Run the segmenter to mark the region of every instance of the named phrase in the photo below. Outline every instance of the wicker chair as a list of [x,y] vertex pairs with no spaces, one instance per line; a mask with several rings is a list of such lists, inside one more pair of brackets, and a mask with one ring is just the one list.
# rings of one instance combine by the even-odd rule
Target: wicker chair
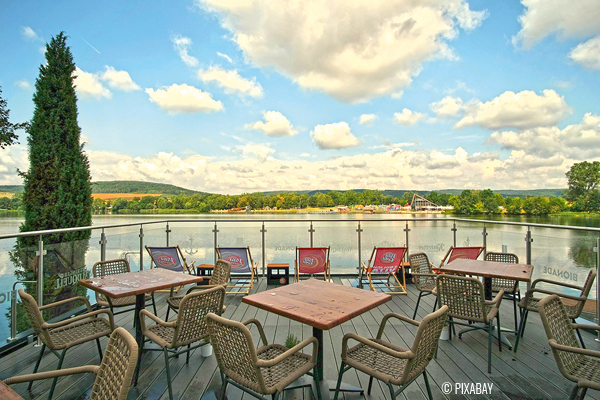
[[[162,348],[160,349],[147,348],[147,351],[163,351],[166,365],[169,399],[173,399],[169,358],[175,357],[186,352],[186,363],[188,363],[190,352],[198,347],[209,344],[206,316],[210,312],[219,314],[222,312],[225,293],[225,289],[222,285],[210,289],[192,292],[183,297],[179,304],[179,312],[175,321],[166,322],[157,317],[146,310],[141,311],[140,320],[143,335]],[[144,343],[142,343],[138,358],[138,364],[133,384],[137,385],[142,355],[144,351]],[[155,325],[147,327],[144,316],[154,321]],[[178,351],[179,347],[185,348]]]
[[[194,291],[205,290],[218,286],[222,286],[226,287],[228,285],[230,278],[231,266],[229,262],[219,259],[215,264],[212,275],[210,278],[208,285],[196,285],[187,290],[186,295]],[[169,313],[171,309],[178,313],[180,303],[184,296],[170,296],[167,300],[168,306],[166,320],[168,321],[169,317]],[[223,305],[223,313],[226,307]]]
[[[66,299],[39,307],[35,299],[20,288],[19,294],[33,329],[43,344],[38,357],[33,373],[37,372],[46,347],[59,358],[57,370],[61,369],[67,350],[76,345],[90,341],[95,340],[101,360],[102,354],[99,338],[110,335],[116,327],[114,322],[112,313],[108,310],[99,310],[93,311],[86,297],[80,296]],[[84,303],[88,312],[84,314],[54,323],[48,323],[43,319],[42,311],[76,301]],[[58,377],[55,376],[48,398],[52,398]],[[107,314],[108,319],[98,318],[99,314]],[[27,388],[31,389],[32,381]],[[59,355],[58,350],[63,350]]]
[[571,323],[568,311],[558,295],[551,295],[539,301],[538,308],[542,322],[548,338],[548,342],[552,349],[553,354],[560,372],[568,379],[576,383],[570,398],[575,399],[580,388],[583,388],[580,399],[584,398],[588,388],[600,391],[600,351],[584,349],[579,346],[575,333],[577,328],[582,328],[600,331],[600,326],[575,324]]
[[[429,261],[428,256],[424,253],[417,253],[409,255],[411,273],[415,287],[419,290],[419,296],[417,301],[412,319],[416,318],[417,311],[422,297],[427,295],[434,294],[434,290],[436,286],[435,277],[436,279],[437,274],[433,273],[433,264]],[[434,312],[437,307],[437,296],[433,308]]]
[[[315,398],[321,398],[315,372],[310,372],[316,365],[318,346],[317,338],[312,337],[303,341],[290,349],[278,344],[268,344],[264,331],[259,321],[252,319],[242,322],[232,321],[213,314],[208,314],[208,329],[221,375],[222,383],[220,398],[226,398],[226,386],[230,383],[258,398],[268,395],[272,395],[273,400],[277,400],[284,390],[293,388],[287,386],[305,374],[312,375],[315,379],[316,389]],[[256,349],[250,331],[246,325],[253,324],[257,327],[263,345]],[[299,352],[304,348],[312,344],[312,356]],[[293,387],[312,386],[311,383]]]
[[121,327],[115,329],[111,335],[100,365],[90,365],[18,376],[8,378],[4,382],[8,384],[13,384],[51,378],[55,378],[82,373],[93,373],[97,375],[93,385],[89,400],[126,400],[134,371],[138,354],[138,347],[132,335]]
[[[115,315],[134,310],[136,301],[136,296],[130,296],[119,298],[111,298],[95,291],[96,299],[96,303],[101,307],[110,308],[111,312]],[[99,278],[110,275],[116,275],[130,272],[130,267],[128,261],[125,259],[117,259],[113,260],[100,261],[94,264],[92,270],[94,278]],[[153,292],[145,295],[145,301],[147,302],[151,300],[155,314],[156,312],[156,307]],[[133,308],[116,312],[115,313],[114,308],[128,307],[133,305]],[[134,317],[134,325],[136,319]]]
[[[521,300],[519,287],[518,285],[518,281],[509,279],[497,278],[492,278],[492,292],[499,292],[500,290],[504,290],[504,298],[513,301],[514,317],[515,330],[518,330],[517,309],[517,303]],[[497,262],[518,264],[519,262],[518,256],[512,253],[489,252],[485,255],[484,260]]]
[[[538,305],[542,298],[536,296],[536,294],[549,295],[556,295],[564,299],[565,305],[569,317],[573,322],[580,316],[597,274],[596,270],[590,270],[583,286],[579,286],[566,283],[543,279],[538,279],[533,282],[530,289],[525,296],[518,304],[521,309],[521,319],[514,349],[516,353],[520,339],[523,337],[529,311],[538,312]],[[536,287],[540,283],[544,283],[573,289],[580,290],[579,296],[575,296],[551,291]],[[579,329],[576,328],[577,334],[583,348],[585,348]]]
[[[458,334],[459,338],[466,332],[477,329],[484,330],[488,333],[488,373],[491,373],[491,359],[493,324],[494,317],[497,319],[497,329],[499,350],[502,350],[500,323],[499,314],[499,309],[502,298],[504,294],[501,289],[493,300],[486,300],[484,296],[484,290],[483,283],[479,280],[475,278],[461,276],[448,274],[441,274],[436,277],[437,293],[439,304],[449,306],[449,322],[452,326],[457,325],[466,326]],[[464,320],[470,323],[456,322],[454,319]],[[450,339],[452,334],[452,330],[450,330]]]
[[[374,377],[388,385],[392,400],[396,398],[406,387],[422,374],[424,379],[428,394],[430,400],[432,396],[425,368],[434,356],[442,329],[447,319],[448,307],[444,306],[438,310],[426,316],[421,323],[395,313],[391,313],[384,316],[375,339],[367,339],[352,333],[345,334],[342,343],[342,360],[334,399],[337,400],[342,379],[342,375],[351,368],[355,368],[369,375],[370,379],[367,393],[370,394]],[[387,322],[392,317],[411,324],[418,327],[411,349],[406,349],[387,342],[382,339],[384,329]],[[349,349],[348,342],[351,338],[359,343]],[[394,391],[393,385],[402,386],[398,391]]]

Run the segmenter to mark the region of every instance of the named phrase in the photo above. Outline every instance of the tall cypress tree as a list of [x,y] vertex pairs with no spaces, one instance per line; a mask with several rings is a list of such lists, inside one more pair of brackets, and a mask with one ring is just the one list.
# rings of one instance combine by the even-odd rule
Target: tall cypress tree
[[[80,142],[80,128],[77,121],[77,99],[75,91],[73,74],[75,67],[72,54],[66,43],[66,36],[62,31],[46,45],[46,65],[41,65],[33,99],[35,107],[34,114],[28,129],[29,171],[20,173],[24,180],[24,200],[25,221],[20,228],[22,232],[73,227],[90,226],[92,206],[91,185],[88,159]],[[47,253],[44,259],[45,282],[44,286],[45,302],[56,300],[86,293],[75,282],[85,271],[85,254],[89,245],[90,230],[63,234],[47,235],[43,238]],[[13,258],[17,265],[16,274],[19,278],[31,278],[37,268],[37,259],[33,253],[39,237],[26,237],[18,239]],[[51,313],[56,315],[67,310],[61,309]],[[34,287],[28,289],[35,291]]]

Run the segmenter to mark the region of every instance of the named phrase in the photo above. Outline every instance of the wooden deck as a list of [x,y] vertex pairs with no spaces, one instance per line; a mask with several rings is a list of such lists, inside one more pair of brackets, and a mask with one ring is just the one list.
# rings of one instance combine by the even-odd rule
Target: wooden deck
[[[487,374],[487,339],[484,332],[475,331],[464,335],[462,340],[453,337],[452,341],[440,341],[438,356],[428,366],[434,399],[563,399],[568,398],[573,385],[559,373],[551,353],[538,315],[531,314],[517,354],[505,348],[499,353],[495,339],[492,358],[492,374]],[[379,322],[386,313],[393,312],[412,316],[418,293],[413,285],[408,285],[408,295],[397,295],[390,301],[376,308],[324,333],[325,379],[337,379],[341,350],[341,339],[344,333],[353,332],[370,338],[376,334]],[[214,399],[221,382],[214,356],[203,358],[197,348],[186,365],[184,356],[170,360],[175,399]],[[301,339],[309,337],[313,328],[242,303],[241,296],[230,296],[226,298],[227,309],[224,316],[239,321],[255,317],[264,325],[268,340],[282,343],[291,332]],[[130,390],[128,399],[168,399],[164,359],[161,352],[146,352],[143,357],[139,383]],[[0,359],[0,378],[32,372],[39,349],[31,344]],[[90,373],[60,379],[53,399],[87,399],[94,377]],[[100,362],[94,342],[75,347],[67,353],[64,368]],[[442,386],[444,382],[457,383],[493,383],[491,395],[480,394],[460,395],[442,393]],[[385,334],[388,341],[407,347],[412,344],[416,328],[400,322],[392,322],[386,329]],[[36,381],[30,393],[26,384],[12,385],[13,389],[26,399],[46,399],[52,381]],[[428,398],[421,376],[398,397],[411,400]],[[351,369],[344,376],[344,382],[367,388],[368,377]],[[502,305],[502,321],[504,327],[513,327],[512,302],[505,300]],[[375,381],[372,394],[365,398],[378,399],[389,398],[387,388]],[[417,320],[432,310],[434,298],[426,295],[421,302]],[[116,323],[132,331],[132,312],[116,316]],[[40,372],[56,367],[57,358],[47,353],[42,360]],[[228,389],[228,399],[253,399],[231,384]],[[600,346],[591,333],[582,332],[587,348],[599,350]],[[289,392],[285,398],[294,399],[312,398],[306,389]],[[334,276],[336,282],[351,286],[355,279]],[[267,290],[266,280],[262,278],[253,291]],[[600,400],[600,393],[590,389],[586,398]],[[159,316],[164,318],[166,309],[164,300],[159,302]],[[364,397],[354,394],[339,397],[347,399],[359,399]],[[509,337],[514,343],[514,334]]]

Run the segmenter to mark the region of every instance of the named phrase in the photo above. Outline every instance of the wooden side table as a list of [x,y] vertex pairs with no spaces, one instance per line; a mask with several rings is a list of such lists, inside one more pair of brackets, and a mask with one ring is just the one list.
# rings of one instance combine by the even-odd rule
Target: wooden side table
[[267,266],[267,285],[289,285],[289,263],[268,263]]
[[196,267],[196,274],[197,276],[201,276],[205,278],[200,284],[200,285],[204,284],[205,285],[209,284],[210,277],[211,277],[213,272],[214,266],[213,264],[201,264],[197,266]]

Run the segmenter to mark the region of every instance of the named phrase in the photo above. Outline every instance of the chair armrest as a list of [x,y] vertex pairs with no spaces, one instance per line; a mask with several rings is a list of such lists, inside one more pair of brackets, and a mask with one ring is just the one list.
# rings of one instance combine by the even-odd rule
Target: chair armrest
[[96,316],[100,314],[108,314],[110,324],[112,329],[116,327],[114,323],[113,315],[111,311],[107,309],[100,309],[76,316],[60,321],[53,323],[44,322],[41,326],[41,329],[52,329],[63,326],[68,325],[74,322]]
[[291,348],[286,351],[275,358],[270,360],[258,360],[256,365],[259,367],[271,367],[281,362],[285,359],[300,351],[302,349],[312,343],[313,344],[312,361],[315,365],[317,360],[318,346],[318,340],[314,337],[310,337]]
[[256,325],[258,331],[261,339],[263,343],[264,346],[268,345],[267,339],[262,326],[260,322],[256,319],[249,319],[247,320],[242,322],[242,324],[248,326],[246,325],[252,324]]
[[528,293],[528,297],[530,292],[531,294],[536,293],[541,293],[551,295],[557,295],[558,297],[570,299],[576,301],[586,301],[588,297],[584,296],[576,296],[560,293],[550,291],[543,289],[531,289]]
[[38,373],[29,374],[11,377],[4,380],[5,384],[14,384],[27,382],[58,377],[77,374],[80,373],[92,373],[97,374],[100,368],[98,365],[85,365],[83,366],[49,371]]
[[549,339],[548,342],[553,349],[574,353],[600,358],[600,351],[593,350],[589,349],[583,349],[581,348],[562,345],[557,343],[555,339]]
[[85,304],[88,311],[92,311],[91,305],[90,304],[87,298],[83,296],[76,296],[78,297],[74,297],[62,300],[52,303],[44,305],[39,307],[39,310],[46,310],[46,309],[70,303],[70,302],[79,301],[83,302]]
[[572,324],[574,328],[579,328],[589,330],[593,330],[600,331],[600,326],[597,325],[583,324],[574,323]]
[[376,349],[389,355],[397,358],[406,359],[410,359],[414,357],[414,353],[409,350],[401,352],[391,349],[371,340],[357,335],[353,333],[348,333],[344,335],[342,342],[342,359],[346,358],[348,346],[348,340],[353,339],[368,346]]
[[378,331],[377,335],[377,339],[381,339],[385,326],[388,320],[392,317],[411,324],[418,327],[420,324],[420,322],[411,319],[405,316],[395,313],[387,313],[383,318]]
[[542,278],[538,279],[537,279],[532,283],[531,287],[532,289],[540,282],[562,286],[580,290],[583,290],[583,287],[567,283],[560,282],[546,279]]
[[167,327],[175,327],[177,323],[177,321],[167,322],[156,316],[147,310],[143,308],[140,312],[140,319],[141,327],[142,331],[146,330],[145,318],[142,318],[145,316],[149,318],[155,322],[156,324]]
[[503,296],[504,296],[504,291],[502,288],[497,294],[493,300],[486,300],[485,303],[487,305],[496,305],[499,307],[501,301]]

